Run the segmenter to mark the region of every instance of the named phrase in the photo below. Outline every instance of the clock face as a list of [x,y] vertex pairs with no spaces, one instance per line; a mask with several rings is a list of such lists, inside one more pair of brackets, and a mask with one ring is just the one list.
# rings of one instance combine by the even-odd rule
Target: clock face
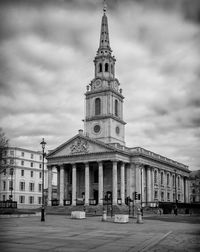
[[100,125],[96,124],[98,125],[93,126],[95,127],[93,128],[95,133],[99,133],[101,128],[100,129]]
[[94,88],[96,89],[101,87],[102,83],[101,84],[101,80],[96,80],[94,84]]
[[120,133],[120,129],[117,125],[116,129],[116,133],[119,134]]

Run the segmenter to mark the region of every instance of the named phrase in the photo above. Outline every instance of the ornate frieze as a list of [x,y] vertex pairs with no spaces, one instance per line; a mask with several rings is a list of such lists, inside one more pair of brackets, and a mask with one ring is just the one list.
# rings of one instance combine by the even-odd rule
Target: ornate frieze
[[87,141],[80,138],[79,138],[70,146],[71,152],[71,154],[84,153],[88,153],[89,146]]

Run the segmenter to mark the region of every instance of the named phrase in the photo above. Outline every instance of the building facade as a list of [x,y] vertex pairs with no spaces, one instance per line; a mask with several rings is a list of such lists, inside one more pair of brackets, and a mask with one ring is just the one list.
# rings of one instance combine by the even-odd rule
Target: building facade
[[189,186],[190,202],[193,203],[200,203],[200,170],[196,170],[198,171],[192,171],[189,176]]
[[85,101],[86,107],[85,111],[84,130],[79,130],[78,134],[49,153],[47,157],[48,164],[48,201],[51,205],[52,197],[52,170],[57,168],[58,182],[58,196],[59,204],[62,205],[69,201],[71,205],[76,205],[78,201],[82,199],[85,205],[94,204],[102,205],[106,195],[110,197],[114,205],[120,204],[124,204],[127,196],[135,200],[135,203],[149,205],[159,201],[170,202],[189,202],[189,196],[188,181],[189,171],[188,166],[139,147],[128,148],[125,144],[125,122],[123,118],[123,102],[124,98],[119,80],[115,76],[115,66],[116,60],[112,53],[110,45],[106,7],[104,6],[100,35],[100,41],[98,50],[94,60],[95,75],[90,84],[86,86]]
[[[42,202],[42,153],[40,152],[30,150],[16,147],[10,147],[5,150],[3,154],[2,161],[4,162],[5,168],[0,175],[0,200],[5,201],[11,199],[17,202],[18,208],[35,208],[41,206]],[[47,186],[47,178],[46,159],[45,164],[44,188],[48,187]]]

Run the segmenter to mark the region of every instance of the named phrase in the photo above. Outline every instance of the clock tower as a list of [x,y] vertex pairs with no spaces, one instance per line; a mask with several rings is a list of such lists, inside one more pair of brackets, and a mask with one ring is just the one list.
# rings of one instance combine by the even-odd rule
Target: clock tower
[[124,127],[126,123],[123,120],[123,100],[122,89],[120,89],[120,85],[119,81],[115,77],[115,64],[116,60],[112,53],[110,46],[108,26],[108,22],[106,14],[106,5],[104,4],[102,21],[101,24],[100,40],[99,45],[96,56],[94,59],[95,73],[95,77],[87,87],[87,90],[85,94],[86,100],[86,111],[84,123],[85,123],[85,131],[88,136],[102,141],[105,143],[118,143],[125,146],[124,134],[125,136]]

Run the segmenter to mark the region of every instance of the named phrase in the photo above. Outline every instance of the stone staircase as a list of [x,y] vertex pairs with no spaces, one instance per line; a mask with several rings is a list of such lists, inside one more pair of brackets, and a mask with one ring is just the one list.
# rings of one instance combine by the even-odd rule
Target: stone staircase
[[[79,205],[75,206],[48,206],[46,209],[46,213],[50,215],[70,215],[72,211],[86,211],[86,215],[89,216],[101,216],[103,212],[103,210],[106,210],[108,215],[111,215],[111,206],[109,205],[100,206],[100,205],[93,206],[93,205],[86,206],[82,205]],[[119,205],[114,205],[116,206],[112,206],[112,214],[128,214],[129,210],[128,206],[124,205],[123,206]]]

